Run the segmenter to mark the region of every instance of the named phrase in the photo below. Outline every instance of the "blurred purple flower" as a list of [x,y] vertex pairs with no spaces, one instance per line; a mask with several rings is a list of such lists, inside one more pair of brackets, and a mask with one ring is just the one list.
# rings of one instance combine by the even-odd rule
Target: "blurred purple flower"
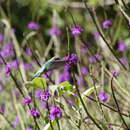
[[22,101],[22,104],[27,105],[31,103],[32,102],[32,98],[30,97],[26,98],[25,97]]
[[103,102],[109,101],[108,100],[108,94],[106,92],[102,91],[100,91],[99,94],[99,100]]
[[83,28],[78,25],[74,26],[71,28],[72,35],[75,36],[79,35],[83,32]]
[[128,62],[127,58],[123,57],[122,57],[119,59],[121,63],[125,65],[129,63]]
[[64,59],[67,63],[66,63],[65,67],[68,71],[72,66],[75,66],[77,64],[78,60],[78,58],[76,54],[74,53],[70,54],[69,56],[65,56]]
[[33,21],[32,21],[28,23],[28,28],[32,30],[38,30],[40,28],[39,24]]
[[3,114],[5,113],[5,104],[1,104],[0,107],[0,113]]
[[27,128],[27,130],[33,130],[33,128]]
[[118,76],[119,74],[120,73],[115,70],[111,70],[111,74],[114,76]]
[[100,61],[100,59],[101,61],[103,57],[100,55],[96,54],[95,56],[96,60]]
[[41,109],[46,109],[47,107],[47,102],[46,101],[42,101],[40,105]]
[[78,77],[77,82],[77,84],[78,86],[83,85],[84,81],[82,77]]
[[130,21],[129,19],[128,24],[130,27]]
[[40,96],[40,100],[43,101],[48,101],[49,97],[51,97],[51,95],[48,90],[43,90],[45,91],[41,91]]
[[40,95],[42,91],[41,89],[36,89],[35,92],[35,97],[39,98],[40,100]]
[[83,67],[81,68],[81,72],[84,76],[85,75],[89,74],[89,71],[87,67]]
[[50,71],[46,72],[46,73],[42,75],[42,77],[48,79],[48,76],[49,78],[52,74],[52,71]]
[[3,61],[1,57],[0,58],[0,64],[3,64]]
[[14,60],[11,64],[11,67],[15,69],[18,69],[20,62],[18,60]]
[[97,32],[95,33],[94,34],[94,38],[97,39],[101,37],[99,33]]
[[74,101],[70,98],[67,100],[70,105],[74,105]]
[[16,29],[14,28],[12,28],[12,32],[15,33],[16,33]]
[[109,130],[116,130],[111,126],[113,125],[108,125]]
[[96,63],[97,60],[96,60],[95,56],[90,56],[88,60],[89,60],[90,63]]
[[64,70],[64,71],[61,75],[60,73],[59,80],[60,83],[66,81],[72,81],[72,77],[69,71],[68,70]]
[[26,54],[26,55],[31,56],[32,54],[32,52],[30,48],[26,48],[26,52],[25,50]]
[[24,69],[27,70],[33,70],[33,68],[32,64],[28,63],[24,63]]
[[39,118],[40,117],[40,113],[37,109],[33,108],[34,109],[29,110],[30,115],[36,118]]
[[14,56],[15,55],[14,52],[13,43],[8,43],[4,45],[1,52],[0,51],[1,56],[2,56],[8,59],[9,58]]
[[16,117],[12,124],[15,129],[17,126],[18,124],[19,126],[20,120],[18,116],[16,116]]
[[12,94],[14,94],[17,100],[18,98],[19,100],[20,95],[20,91],[19,93],[18,89],[14,89],[12,92]]
[[2,34],[0,34],[0,41],[1,43],[4,39],[4,35]]
[[11,72],[11,65],[9,64],[8,63],[5,67],[5,74],[9,76],[10,76]]
[[110,20],[105,20],[102,25],[103,27],[103,29],[107,29],[112,25],[112,21]]
[[60,108],[61,107],[56,106],[52,106],[50,110],[50,120],[54,120],[58,118],[62,117],[62,112]]
[[1,83],[0,86],[0,93],[4,88],[4,87]]
[[118,44],[118,49],[120,52],[124,52],[126,50],[126,46],[124,41],[119,41]]
[[81,54],[86,54],[88,51],[88,47],[84,46],[80,48],[82,49],[80,50]]
[[59,36],[61,33],[60,29],[56,27],[52,27],[49,32],[50,36],[51,35]]

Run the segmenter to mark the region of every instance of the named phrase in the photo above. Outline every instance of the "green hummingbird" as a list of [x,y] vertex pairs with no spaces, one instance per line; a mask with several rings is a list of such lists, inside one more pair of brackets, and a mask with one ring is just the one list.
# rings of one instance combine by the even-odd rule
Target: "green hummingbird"
[[63,67],[66,63],[66,61],[62,59],[61,59],[58,57],[54,57],[52,58],[46,62],[42,65],[41,66],[39,70],[34,74],[33,79],[40,76],[44,73],[58,68],[61,67]]

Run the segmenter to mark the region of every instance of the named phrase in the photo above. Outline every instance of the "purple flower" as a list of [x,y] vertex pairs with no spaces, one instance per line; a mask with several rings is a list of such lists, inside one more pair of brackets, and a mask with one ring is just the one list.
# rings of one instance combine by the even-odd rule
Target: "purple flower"
[[61,75],[60,73],[59,80],[60,83],[66,81],[72,81],[72,77],[69,71],[68,70],[64,70],[64,71]]
[[0,113],[3,114],[5,113],[5,104],[1,104],[3,105],[0,105]]
[[116,76],[120,75],[118,74],[120,73],[115,70],[111,70],[111,74],[116,77]]
[[99,33],[97,32],[98,33],[94,33],[94,38],[97,39],[101,37]]
[[40,112],[36,109],[34,108],[29,111],[30,115],[36,118],[39,118],[40,116]]
[[129,19],[128,24],[130,27],[130,21]]
[[40,95],[42,91],[41,89],[36,89],[35,92],[35,97],[39,98],[40,100]]
[[33,128],[27,128],[27,130],[33,130]]
[[15,89],[11,92],[15,95],[16,99],[19,99],[20,95],[20,92],[16,89]]
[[75,66],[77,64],[78,60],[78,58],[76,54],[73,53],[68,56],[65,56],[64,59],[67,63],[66,63],[65,67],[68,71],[72,66]]
[[28,23],[28,28],[32,30],[38,30],[40,28],[39,24],[33,21],[32,21]]
[[17,69],[18,69],[20,62],[18,60],[14,60],[11,64],[12,68]]
[[83,28],[78,25],[75,26],[74,25],[71,29],[71,32],[73,36],[75,36],[79,35],[83,32]]
[[48,79],[48,76],[49,78],[52,74],[52,71],[50,71],[46,72],[46,73],[42,75],[42,77]]
[[51,95],[48,90],[43,90],[45,91],[41,91],[40,96],[40,100],[43,101],[48,101],[49,97],[51,97]]
[[33,68],[32,64],[28,63],[25,63],[24,65],[24,69],[27,70],[33,70]]
[[99,94],[99,100],[103,102],[109,101],[108,100],[108,94],[106,92],[102,91],[100,91]]
[[125,41],[119,41],[118,44],[118,49],[120,52],[124,52],[126,50],[126,46],[124,42]]
[[70,98],[67,100],[70,105],[74,105],[74,101]]
[[112,21],[110,20],[105,20],[102,25],[103,27],[103,29],[107,29],[112,25]]
[[121,63],[125,65],[129,63],[128,62],[127,58],[123,57],[122,57],[119,59]]
[[42,101],[40,105],[40,106],[42,109],[46,109],[47,107],[47,102],[46,101]]
[[11,73],[11,65],[9,64],[8,63],[5,67],[5,74],[9,76]]
[[101,61],[103,57],[100,55],[96,54],[95,56],[96,60],[100,61],[100,59]]
[[59,36],[61,33],[60,29],[56,27],[52,27],[50,31],[49,32],[50,36],[51,35]]
[[97,61],[95,56],[90,56],[88,60],[89,60],[90,63],[96,63],[96,61]]
[[27,105],[31,103],[32,102],[32,98],[30,97],[26,98],[25,97],[22,101],[22,104]]
[[82,49],[80,50],[81,54],[86,54],[88,51],[88,47],[84,46],[80,48]]
[[4,35],[2,34],[0,34],[0,41],[1,43],[4,39]]
[[83,67],[81,68],[81,72],[83,75],[87,75],[89,72],[88,68],[87,67]]
[[50,120],[54,120],[58,118],[62,117],[62,112],[60,108],[61,107],[56,106],[52,106],[50,110]]
[[18,116],[17,115],[16,117],[12,124],[15,129],[18,124],[19,126],[20,120]]
[[13,43],[8,43],[4,45],[2,51],[0,52],[1,56],[2,56],[8,59],[9,58],[14,56],[15,55],[14,52]]
[[25,51],[28,56],[31,56],[32,54],[32,52],[30,48],[26,48],[26,51]]

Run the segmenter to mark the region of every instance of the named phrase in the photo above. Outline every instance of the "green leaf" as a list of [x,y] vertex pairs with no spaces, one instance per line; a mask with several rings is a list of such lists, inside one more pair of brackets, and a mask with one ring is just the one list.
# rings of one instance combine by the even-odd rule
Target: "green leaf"
[[45,90],[46,86],[46,79],[39,77],[36,78],[32,80],[32,81],[34,85],[35,88],[39,88],[43,89],[44,88]]
[[66,90],[64,91],[69,91],[67,90],[72,91],[74,87],[75,86],[72,86],[69,82],[65,81],[66,82],[63,82],[58,85],[60,88]]
[[88,89],[81,94],[82,98],[85,98],[83,97],[88,96],[94,92],[95,88],[96,87],[96,89],[100,87],[101,86],[97,86],[93,87],[92,87]]
[[68,82],[66,81],[61,83],[57,85],[55,85],[49,86],[50,89],[53,94],[57,89],[59,93],[61,95],[63,95],[65,93],[71,95],[73,90],[74,90],[75,86],[72,85]]

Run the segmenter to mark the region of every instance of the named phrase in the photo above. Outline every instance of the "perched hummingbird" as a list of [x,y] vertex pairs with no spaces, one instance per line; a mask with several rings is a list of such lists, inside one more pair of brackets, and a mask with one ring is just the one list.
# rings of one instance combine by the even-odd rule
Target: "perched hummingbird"
[[61,59],[57,57],[54,57],[52,58],[43,64],[38,71],[34,74],[33,79],[40,76],[44,73],[50,71],[54,69],[56,69],[60,67],[63,67],[66,63],[66,61]]

